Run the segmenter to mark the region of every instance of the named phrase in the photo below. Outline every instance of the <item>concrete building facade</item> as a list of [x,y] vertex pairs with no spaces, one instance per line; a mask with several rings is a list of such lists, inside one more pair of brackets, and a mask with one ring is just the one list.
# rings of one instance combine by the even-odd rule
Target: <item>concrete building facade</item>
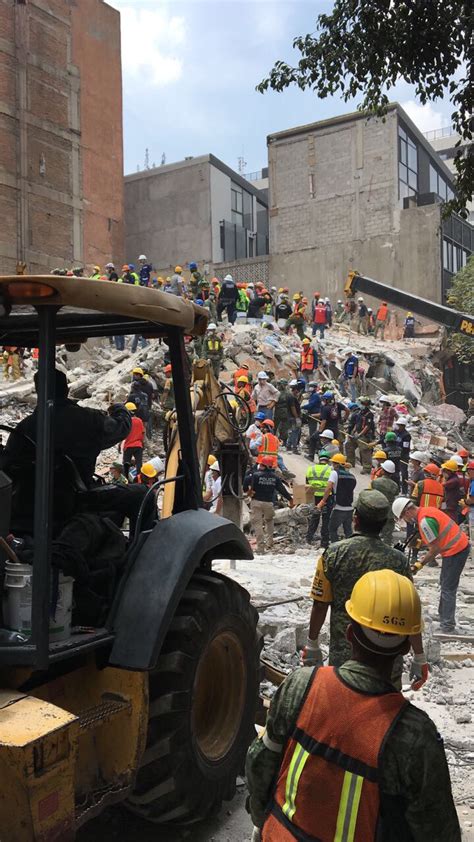
[[[462,155],[473,154],[473,143],[463,140],[460,135],[455,132],[451,126],[442,128],[423,133],[425,138],[437,153],[438,157],[442,159],[455,178],[457,172],[453,162],[459,151]],[[474,200],[467,204],[468,217],[471,224],[474,224]],[[436,175],[432,172],[432,186],[435,193],[439,188],[444,193],[444,186],[436,183]],[[445,198],[442,194],[441,198]]]
[[25,261],[30,272],[46,272],[57,266],[103,264],[111,259],[123,259],[123,164],[120,17],[118,12],[101,0],[0,0],[0,195],[2,199],[4,222],[0,235],[0,272],[15,272],[16,261]]
[[266,198],[253,185],[214,156],[207,154],[125,176],[126,255],[128,260],[135,260],[142,251],[160,272],[167,274],[176,263],[185,264],[194,260],[201,266],[214,268],[223,262],[250,260],[268,254],[268,216]]
[[442,221],[442,200],[429,188],[433,170],[444,185],[447,199],[454,188],[452,174],[399,105],[392,104],[384,121],[369,118],[358,112],[281,132],[268,136],[269,180],[270,275],[273,284],[302,288],[309,296],[316,290],[335,298],[340,297],[348,270],[354,269],[390,285],[399,287],[436,301],[443,300],[453,273],[453,260],[450,271],[443,269],[443,253],[455,246],[457,262],[463,265],[474,248],[474,228],[458,218]]

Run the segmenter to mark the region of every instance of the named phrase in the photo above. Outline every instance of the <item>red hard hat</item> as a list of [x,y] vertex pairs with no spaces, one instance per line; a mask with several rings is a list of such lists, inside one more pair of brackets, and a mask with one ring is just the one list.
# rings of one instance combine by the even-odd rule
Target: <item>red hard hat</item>
[[469,451],[464,448],[462,448],[457,451],[457,455],[461,456],[463,458],[469,457]]
[[167,374],[171,373],[172,369],[172,366],[169,364],[164,367],[164,373]]
[[265,425],[270,426],[268,427],[274,428],[274,424],[273,420],[269,419],[266,419],[262,421],[262,426]]
[[314,295],[314,297],[320,297],[321,293],[320,295],[320,292],[315,292]]
[[474,470],[474,460],[470,460],[467,464],[467,469],[470,470]]
[[260,460],[260,464],[265,466],[266,467],[273,467],[274,461],[272,457],[270,456],[262,456]]

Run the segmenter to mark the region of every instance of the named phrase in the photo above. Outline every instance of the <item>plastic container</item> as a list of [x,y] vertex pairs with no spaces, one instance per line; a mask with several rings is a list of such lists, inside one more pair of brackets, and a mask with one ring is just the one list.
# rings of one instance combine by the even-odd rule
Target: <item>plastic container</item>
[[[32,585],[33,573],[31,565],[6,561],[5,566],[4,597],[4,620],[7,627],[18,631],[26,635],[31,634],[32,594]],[[54,617],[50,617],[49,632],[50,641],[60,641],[68,639],[71,633],[71,623],[73,588],[74,579],[60,573],[59,578],[57,603]]]

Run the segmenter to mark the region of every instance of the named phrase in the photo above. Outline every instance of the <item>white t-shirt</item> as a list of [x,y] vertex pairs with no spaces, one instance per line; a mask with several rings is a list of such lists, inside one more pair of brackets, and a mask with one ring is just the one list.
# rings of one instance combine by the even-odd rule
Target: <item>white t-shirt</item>
[[216,513],[219,500],[219,497],[221,493],[221,487],[222,485],[220,476],[218,476],[217,479],[213,480],[211,489],[212,493],[212,497],[211,498],[213,502],[210,509],[211,513]]

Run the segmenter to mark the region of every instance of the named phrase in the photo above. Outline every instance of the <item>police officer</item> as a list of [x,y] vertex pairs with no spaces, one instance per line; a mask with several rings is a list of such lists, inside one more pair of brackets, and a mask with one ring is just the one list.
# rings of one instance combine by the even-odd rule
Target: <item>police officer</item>
[[250,518],[251,525],[254,531],[257,543],[256,551],[260,554],[265,553],[265,544],[264,523],[266,528],[267,538],[267,549],[273,547],[274,500],[277,493],[284,497],[292,507],[293,499],[280,478],[276,476],[273,466],[273,458],[269,456],[261,456],[258,466],[258,470],[247,475],[244,480],[243,489],[252,498]]
[[[434,842],[461,842],[461,833],[453,799],[444,747],[434,724],[425,713],[406,701],[390,682],[394,661],[409,650],[409,636],[421,628],[421,602],[411,581],[385,569],[366,573],[354,587],[348,599],[345,631],[351,647],[349,659],[336,671],[330,668],[296,670],[283,683],[272,700],[264,733],[248,749],[246,775],[250,795],[248,808],[254,824],[253,842],[284,842],[291,840],[372,840],[379,837],[384,842],[427,840]],[[406,621],[402,628],[395,623],[400,617]]]
[[402,415],[396,420],[394,428],[396,435],[396,439],[401,451],[400,461],[401,489],[403,494],[406,494],[408,490],[408,477],[409,461],[411,441],[411,436],[407,429],[408,418]]
[[[345,605],[356,582],[365,572],[387,568],[412,579],[408,560],[402,552],[386,545],[380,538],[380,533],[388,518],[389,505],[385,496],[378,491],[368,490],[361,492],[355,504],[354,519],[354,535],[330,546],[318,560],[311,593],[313,601],[305,660],[308,665],[323,663],[318,641],[320,631],[331,605],[329,663],[340,667],[350,655],[350,648],[345,635],[348,620]],[[413,643],[417,653],[422,654],[423,648],[420,635]],[[397,678],[401,677],[402,665],[401,660],[397,665]]]

